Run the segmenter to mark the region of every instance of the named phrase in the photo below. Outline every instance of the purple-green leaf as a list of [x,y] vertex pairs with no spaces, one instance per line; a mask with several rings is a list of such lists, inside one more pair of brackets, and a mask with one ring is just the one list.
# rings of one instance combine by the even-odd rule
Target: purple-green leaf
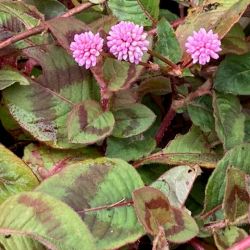
[[73,143],[84,144],[82,145],[92,144],[101,140],[105,138],[112,133],[114,126],[115,121],[113,114],[109,111],[103,112],[101,107],[99,103],[95,101],[91,100],[87,100],[82,103],[74,106],[68,117],[67,125],[68,129],[68,137],[70,142]]
[[113,112],[114,113],[115,121],[115,126],[112,135],[119,138],[126,138],[134,136],[142,133],[148,129],[154,122],[156,118],[155,114],[148,108],[145,105],[137,103],[138,104],[133,104],[129,106],[125,106],[118,109]]
[[30,48],[25,51],[25,55],[35,60],[42,68],[42,74],[37,78],[26,78],[30,81],[30,86],[21,86],[16,84],[4,90],[3,93],[4,101],[8,108],[11,114],[20,125],[34,137],[38,140],[46,143],[54,147],[66,148],[77,147],[82,147],[82,145],[75,144],[70,143],[68,136],[68,132],[67,123],[69,115],[76,105],[87,99],[95,98],[95,83],[89,72],[78,66],[68,54],[61,48],[54,46],[50,46],[43,48]]
[[74,209],[88,226],[96,241],[97,249],[113,249],[136,240],[144,234],[143,229],[137,219],[132,203],[132,199],[131,195],[134,190],[143,186],[143,183],[139,175],[133,167],[124,161],[119,159],[100,158],[93,160],[88,160],[81,162],[75,163],[65,168],[60,172],[44,181],[35,191],[46,193],[61,200]]
[[[52,250],[72,250],[76,249],[87,250],[96,250],[94,240],[86,225],[82,221],[78,215],[66,204],[46,194],[35,192],[25,192],[11,197],[3,203],[0,207],[1,212],[0,217],[0,242],[7,249],[43,249],[36,243],[38,242]],[[24,236],[28,238],[28,240],[24,240]],[[24,243],[27,244],[25,247]]]
[[194,219],[188,214],[185,210],[176,208],[171,206],[166,196],[159,190],[152,187],[144,187],[134,191],[133,196],[134,206],[138,217],[147,232],[155,236],[159,233],[159,227],[164,226],[166,239],[171,242],[180,243],[185,242],[189,240],[197,235],[199,230]]
[[248,221],[248,214],[250,199],[247,189],[246,176],[245,172],[238,169],[232,168],[228,168],[227,171],[226,181],[225,194],[223,202],[223,207],[225,215],[225,218],[230,222],[237,222]]
[[40,180],[44,179],[43,172],[49,174],[51,171],[54,172],[54,170],[60,171],[63,168],[77,161],[83,160],[87,159],[100,157],[101,155],[96,148],[92,147],[88,147],[76,149],[63,149],[65,150],[51,148],[45,145],[35,144],[32,143],[25,147],[23,159],[26,164],[29,165],[32,170],[37,176]]

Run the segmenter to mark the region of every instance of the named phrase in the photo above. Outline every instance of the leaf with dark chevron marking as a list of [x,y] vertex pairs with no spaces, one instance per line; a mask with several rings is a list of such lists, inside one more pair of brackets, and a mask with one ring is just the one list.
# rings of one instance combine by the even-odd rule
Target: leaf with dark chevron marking
[[79,143],[87,145],[88,144],[92,144],[103,139],[109,135],[110,135],[113,129],[115,123],[113,114],[109,111],[103,112],[100,104],[95,101],[91,100],[87,100],[82,103],[74,106],[68,117],[68,137],[70,142],[75,143]]
[[185,242],[191,239],[197,235],[199,231],[198,227],[194,219],[185,211],[181,209],[173,207],[170,204],[164,193],[159,190],[152,187],[144,187],[134,191],[133,196],[134,206],[138,217],[147,232],[155,236],[159,233],[159,227],[164,226],[166,239],[171,242],[180,243]]
[[134,190],[143,186],[143,182],[135,169],[123,160],[106,158],[100,158],[93,160],[88,160],[70,165],[57,174],[43,181],[36,191],[43,192],[48,194],[61,200],[70,206],[80,215],[82,219],[88,226],[96,241],[97,249],[104,250],[117,248],[130,242],[134,242],[145,233],[137,218],[133,207],[131,194]]
[[30,86],[22,86],[15,84],[3,91],[3,95],[4,101],[8,108],[11,114],[20,125],[34,137],[38,140],[46,143],[54,147],[65,148],[82,147],[82,145],[73,144],[69,142],[67,124],[68,116],[77,104],[89,99],[96,98],[95,91],[96,85],[90,73],[76,64],[71,56],[66,53],[62,48],[54,46],[48,46],[45,48],[30,48],[25,51],[25,55],[35,60],[42,68],[42,73],[38,78],[32,79],[27,77],[30,83]]
[[250,160],[250,143],[244,143],[234,147],[234,148],[228,151],[224,156],[218,163],[215,169],[212,174],[211,174],[206,187],[205,196],[204,209],[203,214],[210,211],[221,204],[222,204],[224,195],[225,194],[226,178],[227,169],[230,167],[234,167],[238,170],[244,171],[246,174],[250,174],[249,164]]
[[154,113],[148,108],[145,105],[137,103],[135,104],[131,104],[130,106],[126,107],[122,107],[115,111],[114,110],[115,123],[115,127],[112,133],[113,136],[121,138],[126,138],[137,135],[144,132],[145,131],[154,123],[156,117]]
[[230,222],[243,222],[247,223],[248,219],[248,214],[250,199],[250,197],[248,193],[246,185],[247,185],[246,180],[246,174],[245,172],[238,169],[232,168],[228,168],[227,170],[226,181],[225,194],[223,202],[223,205],[225,217]]
[[[41,244],[52,250],[74,250],[78,249],[85,250],[96,250],[94,240],[86,225],[82,221],[78,215],[68,206],[64,203],[46,194],[38,192],[26,192],[11,197],[0,206],[0,242],[7,249],[26,249],[39,250],[43,249]],[[10,237],[5,238],[6,234]]]

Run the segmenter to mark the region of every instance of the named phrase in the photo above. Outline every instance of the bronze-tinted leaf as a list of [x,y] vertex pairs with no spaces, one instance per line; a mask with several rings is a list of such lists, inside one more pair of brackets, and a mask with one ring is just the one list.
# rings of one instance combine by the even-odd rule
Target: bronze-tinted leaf
[[241,220],[239,221],[248,219],[247,218],[249,205],[250,201],[250,197],[247,191],[246,186],[246,182],[245,180],[246,176],[245,172],[235,168],[228,168],[227,170],[226,183],[225,194],[223,202],[223,206],[225,215],[225,218],[229,220],[229,222],[235,222]]
[[197,235],[199,230],[193,218],[185,211],[171,206],[168,200],[164,194],[159,190],[152,187],[144,187],[134,191],[133,196],[134,206],[138,217],[147,232],[153,235],[157,235],[160,231],[160,227],[163,226],[165,230],[166,239],[172,242],[180,243],[185,242],[189,240]]

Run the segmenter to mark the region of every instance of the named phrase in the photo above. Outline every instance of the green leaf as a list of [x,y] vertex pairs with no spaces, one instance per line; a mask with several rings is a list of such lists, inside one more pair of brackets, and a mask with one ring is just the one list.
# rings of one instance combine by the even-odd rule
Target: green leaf
[[245,143],[235,147],[227,152],[223,158],[219,161],[215,169],[211,175],[209,179],[208,183],[206,187],[206,193],[205,200],[204,213],[211,210],[222,203],[225,191],[226,179],[226,173],[228,168],[232,166],[236,168],[246,172],[248,175],[250,172],[249,166],[250,158],[250,153],[249,155],[250,148],[250,144]]
[[137,135],[147,130],[154,122],[156,117],[154,113],[148,108],[144,105],[138,103],[136,104],[131,105],[128,107],[124,107],[114,111],[115,123],[115,127],[112,133],[113,136],[121,138],[127,138],[132,136]]
[[230,222],[234,222],[238,221],[242,219],[247,219],[249,207],[250,198],[246,188],[246,182],[245,180],[246,176],[245,172],[238,169],[232,168],[228,168],[227,171],[226,181],[225,194],[223,202],[223,207],[225,215],[225,218]]
[[193,31],[198,31],[202,28],[205,28],[207,31],[211,29],[218,34],[220,38],[224,37],[231,28],[240,18],[249,4],[249,0],[217,0],[216,2],[212,0],[208,0],[203,4],[201,4],[189,12],[184,24],[180,25],[176,30],[176,34],[181,46],[182,50],[185,51],[185,44],[188,36],[192,35]]
[[232,148],[237,145],[238,145],[244,141],[244,131],[245,117],[241,110],[241,106],[239,101],[237,97],[232,95],[213,92],[213,102],[215,121],[215,129],[219,138],[223,144],[225,150]]
[[137,24],[145,26],[149,26],[153,25],[152,20],[156,20],[158,19],[159,11],[159,0],[153,0],[155,1],[147,0],[109,0],[108,5],[112,12],[114,16],[115,16],[120,20],[127,21],[131,21]]
[[87,100],[82,103],[74,106],[68,117],[68,137],[70,142],[74,143],[78,143],[87,145],[88,144],[92,144],[101,140],[105,138],[110,135],[113,129],[115,121],[113,114],[109,111],[103,112],[100,104],[95,101],[91,100]]
[[139,85],[137,92],[138,90],[139,97],[143,97],[145,95],[149,93],[151,93],[155,95],[164,95],[168,94],[172,92],[171,85],[169,78],[162,76],[154,76],[156,77],[151,77],[147,79],[146,79],[140,83],[140,87]]
[[236,54],[240,55],[248,52],[248,46],[243,29],[239,23],[236,23],[231,29],[223,39],[222,41],[222,45],[223,53],[228,54],[233,53],[231,54]]
[[194,181],[196,180],[197,176],[201,174],[201,170],[198,165],[197,165],[193,167],[189,166],[179,166],[172,168],[166,172],[161,176],[154,182],[151,185],[151,186],[158,189],[165,194],[165,195],[168,199],[171,205],[177,207],[181,208],[183,207],[188,196],[193,186]]
[[131,242],[133,242],[143,235],[143,230],[137,219],[135,212],[131,204],[131,194],[135,189],[143,186],[143,182],[135,169],[124,161],[116,159],[102,158],[94,160],[88,160],[70,165],[57,174],[45,180],[35,191],[44,192],[63,201],[75,210],[81,217],[88,226],[96,241],[97,249],[113,249]]
[[126,161],[132,161],[137,160],[148,155],[155,149],[156,145],[156,143],[154,139],[150,137],[144,136],[143,134],[136,136],[135,136],[128,138],[121,139],[121,138],[110,137],[107,139],[107,143],[106,156],[114,158],[118,158],[122,159]]
[[212,100],[211,96],[207,95],[197,98],[193,101],[187,106],[188,113],[193,124],[199,127],[202,131],[206,132],[210,132],[214,130],[214,125],[215,123],[213,115]]
[[44,1],[36,0],[24,0],[25,3],[30,4],[36,7],[39,11],[45,15],[45,19],[50,19],[58,16],[63,13],[67,11],[67,8],[63,4],[56,0],[42,0]]
[[[182,52],[177,39],[175,35],[175,33],[170,23],[164,18],[162,18],[159,22],[157,26],[157,41],[155,45],[155,51],[171,60],[172,62],[176,63],[180,61],[182,56]],[[156,58],[155,57],[155,62],[160,65],[164,66],[166,64],[160,60]]]
[[66,150],[56,149],[51,148],[45,145],[40,145],[32,143],[25,147],[24,152],[23,161],[28,165],[29,165],[32,170],[37,176],[41,180],[45,178],[41,175],[56,167],[63,168],[74,162],[87,159],[101,157],[100,153],[98,152],[96,148],[88,147],[77,149],[70,149]]
[[[18,239],[14,236],[24,236],[32,239],[27,242],[30,249],[37,249],[35,246],[34,240],[39,242],[49,249],[58,250],[68,250],[81,249],[83,250],[96,249],[93,238],[85,225],[77,214],[68,206],[62,202],[48,195],[37,192],[25,192],[11,197],[0,206],[1,213],[0,218],[0,235],[12,235],[6,240],[4,236],[0,237],[0,242],[8,249],[15,249],[15,241]],[[24,245],[22,249],[27,249]],[[17,248],[21,249],[19,244]]]
[[20,159],[10,151],[2,145],[0,143],[0,204],[10,196],[23,191],[28,191],[34,189],[39,183],[37,179],[28,166]]
[[[215,231],[214,235],[214,239],[218,250],[225,250],[229,248],[234,244],[242,240],[248,236],[248,234],[242,229],[235,226],[231,226],[229,227],[225,227],[227,228],[217,231]],[[249,250],[250,248],[246,248],[245,250]]]
[[171,206],[168,200],[164,194],[160,191],[152,187],[144,187],[134,191],[133,196],[134,206],[138,217],[147,232],[153,235],[157,235],[159,232],[159,226],[163,226],[165,230],[165,235],[167,240],[171,242],[178,243],[186,242],[197,235],[199,230],[196,224],[194,219],[186,212],[180,209]]
[[187,134],[183,135],[177,135],[174,140],[173,140],[162,150],[143,159],[133,164],[137,167],[144,164],[155,163],[160,163],[170,165],[182,165],[197,164],[200,166],[208,168],[214,168],[216,164],[219,159],[219,156],[209,150],[207,143],[203,134],[198,128],[193,126]]
[[81,147],[83,145],[71,144],[68,139],[67,122],[69,114],[75,106],[75,105],[93,97],[96,86],[89,72],[78,66],[68,54],[61,48],[53,46],[49,46],[41,50],[37,48],[32,48],[25,50],[25,54],[39,63],[42,68],[42,75],[35,79],[27,78],[30,82],[30,86],[21,86],[16,84],[4,90],[3,95],[4,101],[8,108],[11,114],[22,127],[38,140],[47,143],[54,147],[68,148],[75,147]]
[[24,76],[20,75],[20,73],[8,68],[2,68],[0,72],[0,90],[2,90],[10,86],[15,83],[18,83],[22,85],[29,85],[29,82]]
[[250,53],[247,53],[243,55],[228,55],[218,68],[215,78],[214,87],[217,90],[221,92],[234,94],[235,95],[249,95],[250,93],[250,87],[249,83],[250,77]]

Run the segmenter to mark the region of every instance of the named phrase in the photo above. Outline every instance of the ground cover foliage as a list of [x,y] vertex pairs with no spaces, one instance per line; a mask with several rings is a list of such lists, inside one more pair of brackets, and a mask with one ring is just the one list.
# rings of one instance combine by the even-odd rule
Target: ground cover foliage
[[[181,0],[177,1],[143,0],[24,0],[20,1],[0,0],[0,250],[107,250],[111,249],[130,250],[206,249],[233,250],[250,249],[249,223],[250,181],[250,44],[249,0]],[[125,39],[129,45],[120,47]]]

